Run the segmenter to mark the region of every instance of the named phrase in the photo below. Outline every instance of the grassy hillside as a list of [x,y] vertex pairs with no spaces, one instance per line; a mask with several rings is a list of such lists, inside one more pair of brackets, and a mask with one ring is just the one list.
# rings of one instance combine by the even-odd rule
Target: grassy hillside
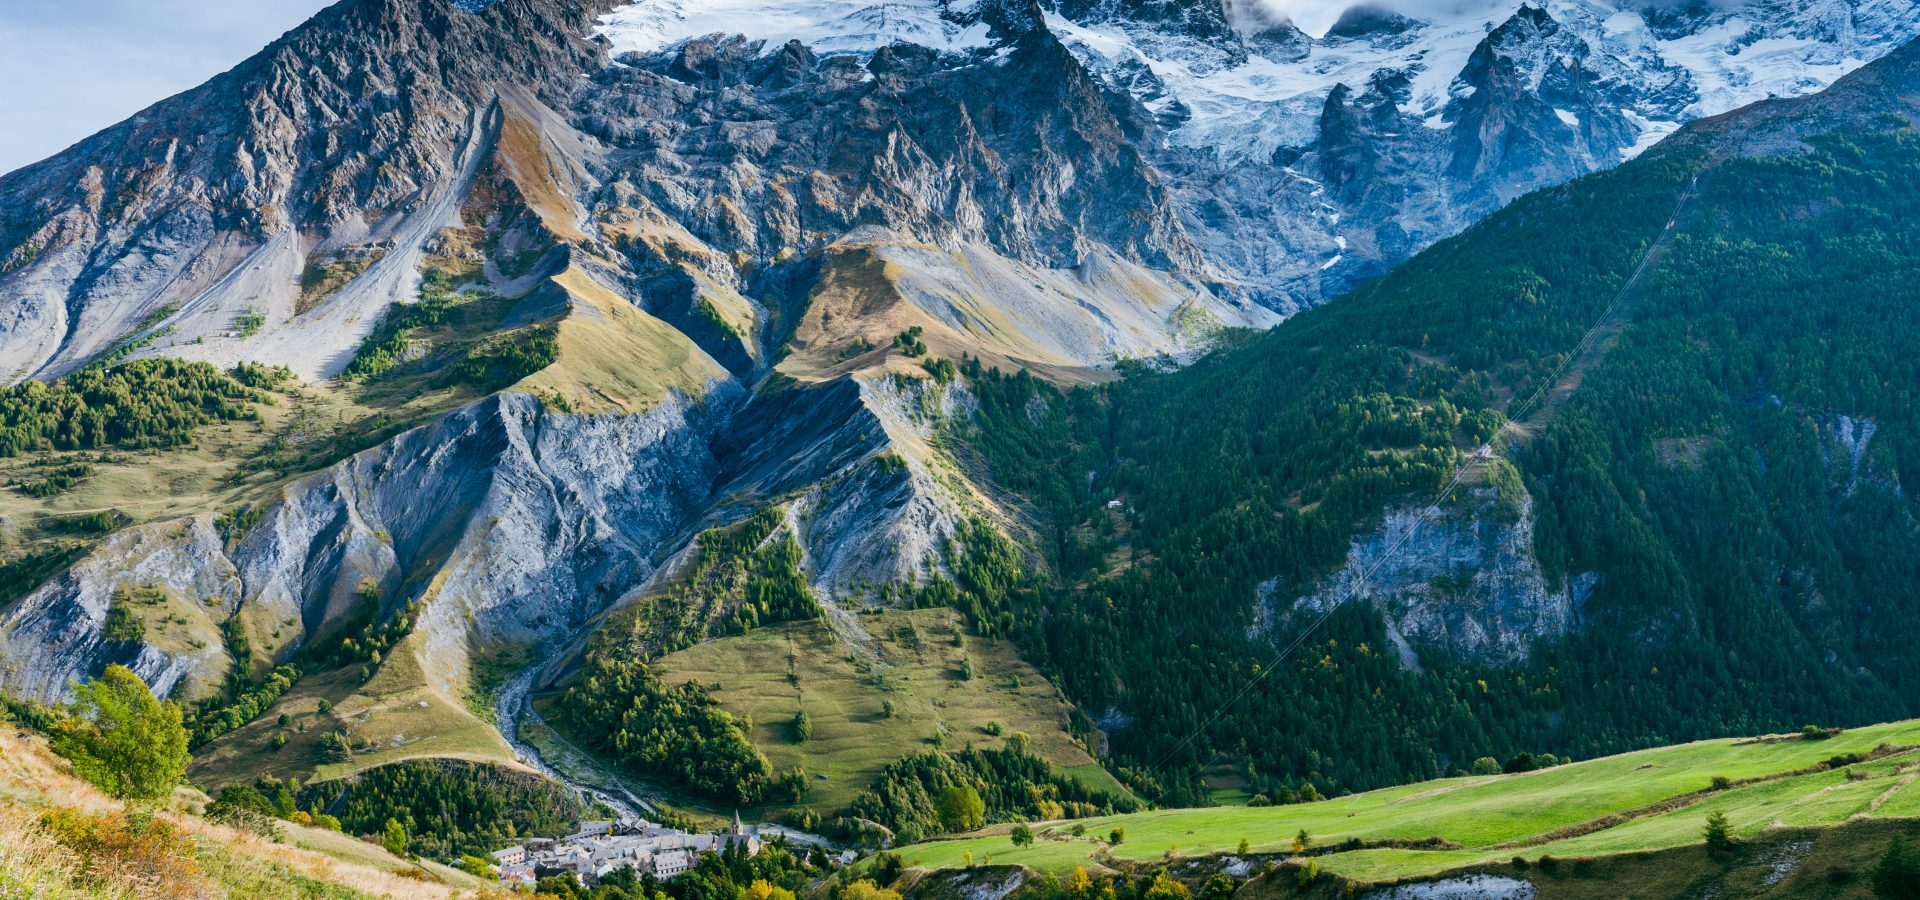
[[[1065,730],[1069,710],[1052,685],[1018,657],[1010,643],[967,634],[951,610],[885,611],[855,619],[869,640],[844,641],[822,620],[794,622],[705,643],[665,656],[657,667],[667,683],[701,682],[735,716],[752,720],[751,741],[782,771],[801,766],[813,776],[804,803],[824,811],[838,810],[871,785],[887,764],[933,746],[936,734],[946,749],[1001,747],[1008,735],[1023,731],[1033,737],[1035,750],[1052,764],[1082,778],[1091,787],[1124,792]],[[796,741],[791,721],[800,709],[809,713],[812,731],[806,741]],[[975,677],[962,675],[970,660]]]
[[[373,767],[417,758],[454,758],[516,766],[519,762],[497,732],[459,699],[444,696],[430,685],[421,669],[416,647],[419,637],[409,636],[392,652],[370,681],[363,682],[351,667],[304,678],[266,714],[198,750],[190,774],[197,782],[211,786],[247,781],[262,775],[311,781],[339,778]],[[348,760],[329,757],[322,748],[323,736],[348,728],[361,746]],[[286,728],[278,723],[282,713],[289,717]],[[276,738],[285,736],[284,745],[275,746]]]
[[148,825],[77,776],[37,738],[0,725],[0,896],[45,898],[49,900],[141,900],[164,897],[255,898],[278,900],[356,900],[375,897],[446,898],[483,895],[490,887],[459,872],[432,863],[402,860],[370,843],[336,832],[282,822],[281,841],[207,821],[191,813],[206,801],[199,793],[181,788]]
[[[1367,883],[1418,877],[1483,863],[1640,853],[1701,844],[1703,823],[1710,813],[1724,813],[1736,839],[1752,838],[1772,829],[1835,825],[1859,818],[1920,818],[1920,720],[1850,730],[1827,739],[1716,740],[1630,753],[1520,774],[1442,779],[1307,804],[1259,808],[1233,807],[1164,810],[1047,826],[1033,845],[1017,849],[1005,832],[911,846],[898,852],[909,865],[945,869],[987,860],[1064,874],[1078,867],[1233,853],[1244,839],[1253,853],[1287,854],[1298,831],[1308,831],[1312,847],[1330,850],[1316,858],[1322,870]],[[1125,829],[1125,840],[1115,846],[1107,839],[1115,828]],[[1424,849],[1383,847],[1388,842],[1421,843]]]

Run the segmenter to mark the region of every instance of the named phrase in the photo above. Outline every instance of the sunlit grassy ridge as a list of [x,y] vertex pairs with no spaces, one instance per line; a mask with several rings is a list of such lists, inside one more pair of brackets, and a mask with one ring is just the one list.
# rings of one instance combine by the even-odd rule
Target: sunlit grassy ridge
[[[659,667],[670,684],[693,680],[709,685],[725,708],[753,722],[752,740],[781,770],[800,765],[816,776],[803,803],[825,811],[836,810],[870,787],[885,765],[932,746],[936,733],[951,750],[966,746],[998,748],[1016,731],[1029,734],[1038,753],[1091,787],[1123,794],[1124,790],[1062,728],[1069,712],[1048,682],[1016,656],[1008,642],[992,642],[956,631],[957,617],[946,609],[883,612],[860,620],[871,636],[872,659],[849,652],[825,623],[816,620],[782,625],[706,643],[664,657]],[[791,718],[802,708],[812,717],[812,736],[803,742],[792,739]],[[960,676],[966,659],[983,674],[971,680]]]
[[[46,898],[50,900],[142,900],[179,897],[351,900],[376,897],[436,898],[473,897],[490,891],[488,884],[427,860],[402,860],[357,837],[307,826],[279,823],[279,840],[210,821],[190,812],[206,802],[199,793],[181,787],[169,801],[147,810],[129,810],[80,778],[40,740],[8,727],[0,728],[0,896]],[[160,825],[154,827],[127,826],[150,812]]]
[[[938,869],[988,861],[1063,873],[1078,866],[1235,852],[1243,839],[1254,853],[1286,853],[1302,829],[1317,848],[1357,841],[1364,847],[1392,841],[1433,841],[1441,849],[1359,848],[1318,857],[1322,869],[1360,880],[1377,881],[1435,873],[1479,862],[1548,855],[1564,858],[1662,849],[1700,842],[1702,822],[1711,811],[1726,814],[1736,838],[1774,827],[1832,825],[1858,817],[1912,817],[1920,814],[1920,720],[1848,730],[1827,739],[1717,740],[1646,750],[1520,774],[1442,779],[1294,806],[1175,809],[1056,824],[1039,830],[1040,841],[1017,849],[1005,833],[909,846],[899,851],[908,864]],[[1125,829],[1125,840],[1116,845],[1107,840],[1114,828]],[[1715,790],[1715,778],[1725,778],[1729,786]],[[1077,823],[1085,833],[1077,838],[1069,829]],[[1864,761],[1828,763],[1858,756]]]

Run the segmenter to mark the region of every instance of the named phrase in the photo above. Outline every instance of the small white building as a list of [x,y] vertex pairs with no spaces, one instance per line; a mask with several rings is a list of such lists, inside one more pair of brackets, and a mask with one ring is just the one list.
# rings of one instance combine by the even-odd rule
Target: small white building
[[744,825],[736,812],[730,832],[719,834],[694,834],[644,822],[584,822],[573,834],[561,839],[530,839],[521,845],[496,851],[491,855],[504,886],[535,884],[538,869],[557,870],[572,874],[584,885],[591,885],[611,873],[628,868],[668,880],[690,870],[703,852],[723,852],[735,845],[743,845],[748,856],[756,855],[763,846],[757,830]]
[[526,863],[528,855],[525,846],[514,846],[495,851],[490,855],[497,867],[516,867]]

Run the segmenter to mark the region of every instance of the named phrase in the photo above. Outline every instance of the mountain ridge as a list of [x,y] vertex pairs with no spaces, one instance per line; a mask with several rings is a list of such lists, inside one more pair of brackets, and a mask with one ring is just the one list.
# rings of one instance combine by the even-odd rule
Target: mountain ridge
[[[506,740],[493,717],[541,724],[531,698],[579,678],[579,655],[609,619],[687,601],[602,655],[646,664],[669,648],[814,614],[883,691],[887,669],[863,609],[947,605],[982,639],[1007,639],[1062,691],[1061,733],[1154,801],[1203,802],[1209,778],[1273,798],[1442,774],[1465,754],[1555,747],[1590,752],[1832,704],[1854,715],[1896,713],[1900,665],[1812,602],[1736,607],[1793,635],[1791,651],[1719,635],[1799,686],[1722,713],[1684,699],[1691,718],[1663,718],[1644,696],[1720,683],[1698,667],[1620,703],[1646,719],[1619,722],[1608,686],[1556,708],[1527,677],[1649,651],[1724,627],[1712,592],[1652,611],[1589,542],[1588,499],[1651,571],[1678,572],[1693,544],[1627,489],[1547,453],[1596,454],[1579,424],[1620,423],[1618,370],[1585,383],[1513,460],[1489,465],[1406,566],[1382,569],[1380,604],[1341,604],[1361,566],[1425,521],[1408,504],[1502,431],[1504,404],[1540,386],[1654,237],[1686,179],[1720,163],[1804,189],[1784,159],[1834,157],[1873,177],[1855,140],[1897,156],[1886,113],[1913,122],[1914,44],[1839,78],[1827,93],[1697,120],[1621,169],[1575,179],[1651,133],[1624,112],[1675,83],[1593,48],[1594,9],[1539,5],[1459,28],[1461,76],[1389,65],[1301,100],[1302,143],[1235,159],[1181,142],[1203,102],[1148,62],[1095,53],[1115,33],[1162,63],[1212,35],[1211,72],[1302,62],[1330,45],[1245,10],[1210,3],[977,4],[802,23],[821,46],[720,33],[660,35],[660,4],[349,0],[221,78],[0,184],[47,222],[9,225],[0,288],[0,354],[22,399],[60,390],[65,373],[163,355],[211,364],[187,374],[261,380],[260,408],[141,447],[50,426],[4,461],[8,600],[0,609],[0,688],[48,703],[111,661],[208,714],[251,703],[253,726],[206,736],[204,773],[230,780],[248,767],[331,774],[442,752],[548,767],[595,792],[607,784],[537,743]],[[1790,458],[1845,472],[1847,510],[1885,502],[1885,522],[1841,517],[1845,535],[1900,547],[1903,426],[1886,410],[1794,408],[1821,439]],[[1332,614],[1324,667],[1291,673],[1290,694],[1215,726],[1206,703],[1317,612]],[[1702,469],[1737,484],[1725,447],[1749,420],[1722,411],[1713,433],[1662,433],[1615,471],[1658,460],[1671,488]],[[727,560],[771,581],[688,600],[674,579],[743,520],[765,520],[764,542]],[[1411,58],[1433,23],[1365,21],[1329,34],[1368,60]],[[1708,177],[1723,222],[1675,216],[1686,227],[1790,244]],[[1855,573],[1839,547],[1779,579],[1806,597]],[[1392,724],[1341,692],[1342,671],[1407,703]],[[1810,664],[1813,646],[1892,673],[1853,682]],[[749,730],[722,714],[687,728],[736,751]],[[276,732],[277,708],[319,715],[323,731]],[[1754,585],[1770,556],[1752,545],[1733,584]],[[766,765],[761,780],[804,795],[805,775]],[[1900,235],[1868,197],[1845,194],[1884,235]],[[644,665],[610,702],[653,697]],[[1847,30],[1795,51],[1859,50]],[[1598,626],[1645,646],[1589,646]],[[1574,736],[1558,729],[1569,708],[1594,727]],[[1640,18],[1675,41],[1705,33]],[[1702,260],[1706,239],[1686,239],[1677,258]],[[1297,719],[1285,740],[1248,736]]]

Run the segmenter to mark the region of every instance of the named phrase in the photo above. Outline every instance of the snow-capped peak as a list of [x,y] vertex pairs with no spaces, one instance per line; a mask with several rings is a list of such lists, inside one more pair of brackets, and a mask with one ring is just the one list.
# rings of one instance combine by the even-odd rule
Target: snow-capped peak
[[[1047,23],[1095,69],[1137,92],[1151,111],[1172,114],[1172,138],[1177,144],[1214,150],[1226,159],[1256,158],[1311,139],[1322,104],[1336,83],[1360,89],[1382,70],[1398,70],[1410,80],[1406,112],[1444,128],[1443,111],[1462,91],[1456,80],[1480,44],[1519,13],[1546,14],[1581,51],[1577,64],[1599,78],[1625,86],[1620,112],[1639,128],[1641,138],[1620,149],[1630,156],[1689,119],[1720,113],[1769,96],[1793,96],[1815,91],[1920,33],[1920,5],[1910,0],[1822,0],[1812,4],[1765,0],[1705,8],[1692,19],[1656,34],[1640,8],[1608,0],[1491,0],[1413,17],[1394,13],[1387,29],[1333,28],[1295,59],[1275,59],[1249,40],[1243,54],[1119,18],[1078,22],[1050,13]],[[1576,64],[1564,54],[1558,59],[1518,59],[1536,89],[1544,66]]]
[[937,0],[897,0],[888,3],[869,0],[640,0],[604,15],[596,32],[608,40],[615,57],[628,52],[655,53],[693,38],[719,34],[736,34],[764,42],[768,53],[795,39],[820,54],[850,53],[867,54],[899,41],[957,53],[988,45],[988,27],[966,15],[971,3],[942,3]]

